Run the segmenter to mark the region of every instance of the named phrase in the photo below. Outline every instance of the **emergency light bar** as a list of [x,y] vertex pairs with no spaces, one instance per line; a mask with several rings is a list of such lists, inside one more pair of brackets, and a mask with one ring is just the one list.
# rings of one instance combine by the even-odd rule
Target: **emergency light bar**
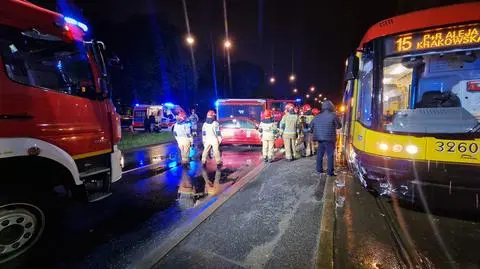
[[87,25],[72,18],[68,17],[64,17],[65,22],[69,24],[77,26],[83,30],[85,32],[89,31],[88,30],[88,26]]

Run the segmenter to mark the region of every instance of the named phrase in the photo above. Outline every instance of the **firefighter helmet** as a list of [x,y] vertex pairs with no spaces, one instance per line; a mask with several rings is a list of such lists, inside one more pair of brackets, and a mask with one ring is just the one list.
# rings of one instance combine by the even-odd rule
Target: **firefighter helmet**
[[214,118],[216,116],[216,112],[213,110],[209,110],[207,113],[207,118]]
[[270,119],[272,116],[272,111],[268,109],[266,109],[263,113],[263,118],[266,119]]
[[312,109],[310,105],[309,104],[305,104],[302,108],[302,112],[305,113],[308,111],[310,111]]
[[177,116],[177,121],[185,121],[187,118],[186,113],[182,111],[183,112],[180,112]]
[[294,104],[290,103],[287,103],[285,107],[285,109],[288,113],[289,112],[295,109],[295,108]]
[[316,116],[317,115],[321,112],[320,111],[318,108],[313,108],[312,110],[312,114]]

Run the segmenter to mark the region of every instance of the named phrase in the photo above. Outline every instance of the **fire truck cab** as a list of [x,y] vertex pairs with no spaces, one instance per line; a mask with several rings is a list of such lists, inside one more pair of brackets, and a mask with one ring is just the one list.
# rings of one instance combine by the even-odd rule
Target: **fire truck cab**
[[88,26],[84,23],[22,0],[2,0],[0,9],[0,264],[13,259],[24,253],[39,240],[45,227],[49,227],[49,212],[54,204],[53,193],[62,194],[67,198],[93,202],[109,196],[111,183],[121,179],[121,153],[117,146],[121,138],[120,119],[111,101],[108,78],[104,57],[105,44],[92,40],[87,40]]

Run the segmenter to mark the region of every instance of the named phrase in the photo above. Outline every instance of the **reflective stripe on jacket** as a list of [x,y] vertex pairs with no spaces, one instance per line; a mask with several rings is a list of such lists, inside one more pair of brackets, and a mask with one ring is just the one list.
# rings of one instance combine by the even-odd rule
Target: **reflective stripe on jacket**
[[275,140],[275,136],[277,132],[277,125],[276,123],[272,121],[270,122],[266,122],[262,121],[259,126],[259,131],[262,135],[262,140]]

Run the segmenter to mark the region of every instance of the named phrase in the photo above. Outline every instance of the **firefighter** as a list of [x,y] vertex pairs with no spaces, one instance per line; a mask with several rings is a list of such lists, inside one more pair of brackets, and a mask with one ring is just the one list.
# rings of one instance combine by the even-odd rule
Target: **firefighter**
[[280,124],[280,128],[282,133],[282,137],[284,141],[286,160],[293,161],[296,157],[297,159],[296,141],[299,131],[299,120],[298,116],[295,112],[295,107],[292,103],[288,103],[286,106],[287,113],[282,117]]
[[263,114],[263,119],[259,126],[259,131],[261,135],[262,141],[262,149],[263,157],[265,162],[273,161],[274,149],[274,144],[276,135],[278,131],[276,124],[272,118],[272,110],[266,109]]
[[218,167],[222,166],[222,162],[219,148],[222,139],[221,134],[219,128],[219,123],[215,119],[216,115],[215,111],[211,110],[207,114],[207,118],[205,122],[202,127],[202,138],[204,149],[202,155],[202,164],[205,166],[210,149],[212,149],[216,163]]
[[189,122],[187,122],[187,117],[184,112],[180,112],[177,117],[177,120],[173,128],[174,135],[176,139],[181,152],[182,164],[189,164],[189,157],[190,149],[193,144],[193,138],[191,132],[191,127]]
[[304,124],[303,128],[305,143],[306,151],[305,153],[307,157],[311,156],[315,154],[314,143],[312,138],[312,134],[310,131],[310,124],[312,120],[313,120],[315,116],[313,115],[311,106],[309,104],[305,104],[302,108],[302,109],[304,116]]

